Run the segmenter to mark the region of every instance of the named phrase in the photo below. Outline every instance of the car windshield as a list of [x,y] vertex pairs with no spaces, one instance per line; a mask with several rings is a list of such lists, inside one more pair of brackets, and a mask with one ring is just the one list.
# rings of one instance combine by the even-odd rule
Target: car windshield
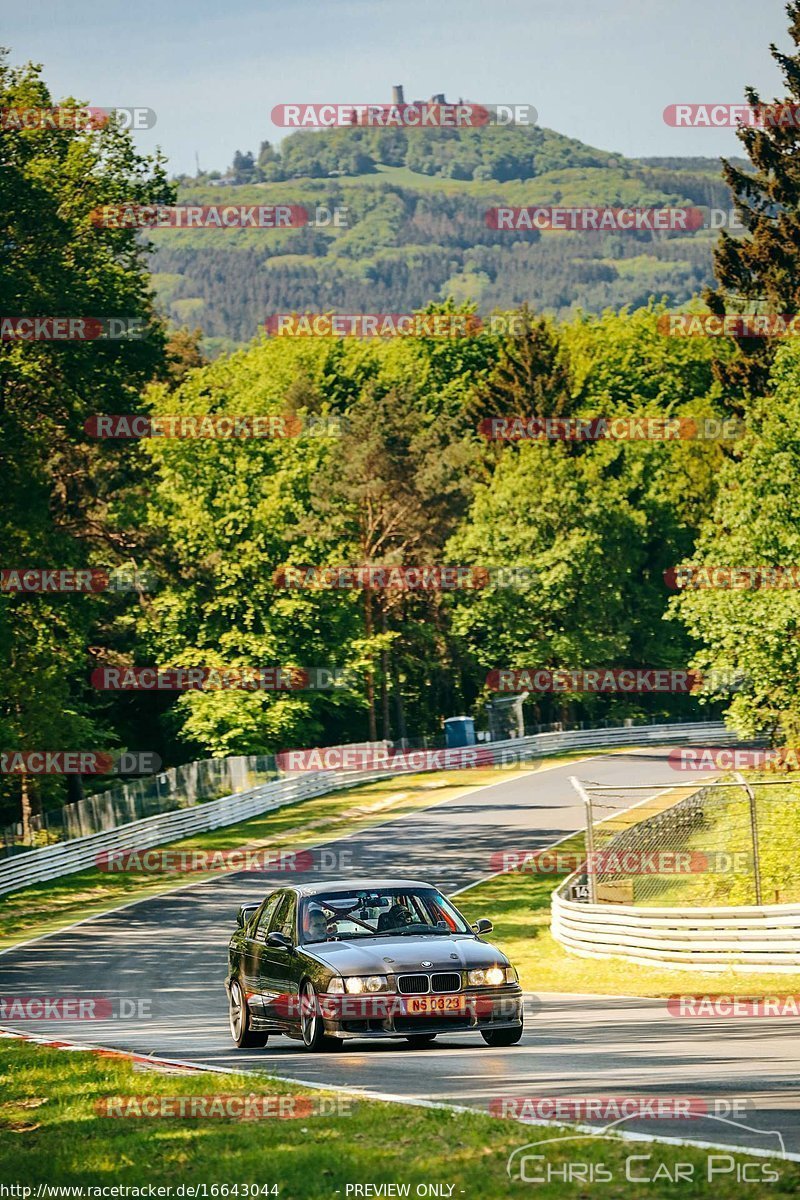
[[470,928],[458,912],[443,895],[433,888],[411,889],[399,887],[357,892],[331,892],[307,897],[302,901],[300,915],[301,940],[304,944],[345,939],[431,935],[447,935],[470,932]]

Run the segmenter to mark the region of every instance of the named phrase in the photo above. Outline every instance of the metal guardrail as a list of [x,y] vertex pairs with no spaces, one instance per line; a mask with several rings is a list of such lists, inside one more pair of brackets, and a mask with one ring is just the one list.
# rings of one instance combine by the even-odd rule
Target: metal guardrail
[[98,834],[14,855],[0,863],[0,895],[92,867],[101,853],[142,850],[236,823],[271,810],[360,783],[367,783],[396,774],[485,765],[511,765],[563,750],[693,742],[719,745],[736,739],[720,722],[696,722],[681,724],[652,725],[621,728],[542,733],[528,737],[444,751],[406,751],[402,757],[402,769],[396,772],[384,766],[365,770],[312,772],[286,776],[258,787],[203,804],[138,820]]
[[561,893],[570,884],[568,879],[553,895],[551,929],[554,937],[573,954],[596,959],[621,958],[630,962],[665,968],[716,971],[796,973],[800,968],[800,904],[695,908],[689,913],[673,908],[639,908],[624,905],[590,904],[571,901]]
[[[676,970],[795,973],[800,969],[800,903],[736,905],[646,906],[608,901],[596,903],[570,899],[572,886],[584,877],[583,869],[571,873],[551,895],[551,933],[568,951],[583,958],[620,959],[633,963]],[[646,818],[641,824],[647,835],[637,841],[637,824],[611,837],[602,850],[606,855],[622,855],[631,847],[655,848],[654,841],[660,826],[673,810],[669,807],[655,817]],[[675,809],[702,803],[717,785],[711,785],[676,803]],[[669,850],[667,841],[656,848]]]

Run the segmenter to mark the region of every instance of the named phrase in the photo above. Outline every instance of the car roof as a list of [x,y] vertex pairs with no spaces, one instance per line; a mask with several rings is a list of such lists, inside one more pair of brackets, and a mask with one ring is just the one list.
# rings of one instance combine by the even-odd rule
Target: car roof
[[330,880],[311,884],[294,885],[292,889],[299,895],[306,896],[311,896],[334,891],[343,891],[351,893],[367,890],[377,890],[401,887],[430,889],[434,886],[430,882],[401,878],[365,878]]

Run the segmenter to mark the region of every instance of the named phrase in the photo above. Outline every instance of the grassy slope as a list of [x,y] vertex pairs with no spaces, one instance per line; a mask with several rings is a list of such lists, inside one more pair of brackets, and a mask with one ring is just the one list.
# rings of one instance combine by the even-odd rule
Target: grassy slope
[[[598,960],[570,955],[550,934],[550,906],[552,890],[565,878],[511,870],[461,893],[455,900],[470,921],[482,916],[494,920],[493,938],[517,966],[524,988],[536,992],[588,993],[636,996],[667,996],[680,993],[755,995],[791,993],[794,989],[792,974],[715,972],[707,973],[683,970],[656,969],[618,959]],[[620,813],[605,825],[607,830],[622,829],[672,804],[681,793],[671,793],[649,802],[634,811]],[[691,876],[672,883],[686,901],[694,880],[720,880],[721,876]],[[583,835],[578,835],[562,843],[560,850],[577,856],[584,853]],[[788,843],[788,832],[784,828],[782,844],[794,844],[798,836],[798,815],[796,806],[791,810],[793,843]],[[707,835],[698,837],[706,850],[709,844]],[[785,799],[780,806],[783,815],[788,811]],[[785,867],[785,855],[775,852]],[[605,838],[598,840],[598,846],[606,845]],[[769,853],[764,856],[769,870]],[[716,844],[728,847],[718,838]],[[677,894],[674,902],[683,902]],[[770,791],[783,793],[783,788]]]
[[471,921],[483,916],[494,921],[494,931],[490,938],[508,955],[519,971],[523,988],[536,993],[545,992],[657,997],[681,994],[732,994],[746,996],[791,993],[797,989],[792,975],[760,974],[737,975],[732,972],[709,973],[652,969],[619,959],[599,960],[578,957],[568,953],[550,934],[550,893],[558,880],[511,871],[454,897],[459,908]]
[[[352,1114],[265,1121],[241,1121],[230,1119],[114,1118],[98,1115],[94,1107],[108,1097],[229,1094],[313,1095],[305,1090],[253,1076],[190,1075],[170,1076],[138,1072],[120,1059],[62,1052],[6,1039],[0,1043],[0,1182],[25,1184],[146,1185],[278,1184],[281,1200],[310,1200],[344,1194],[348,1183],[411,1183],[435,1183],[453,1185],[454,1199],[495,1200],[532,1194],[530,1184],[509,1181],[506,1174],[507,1155],[531,1141],[557,1135],[558,1130],[533,1128],[479,1114],[464,1114],[360,1101]],[[609,1198],[661,1200],[677,1194],[669,1181],[640,1185],[625,1182],[625,1157],[653,1152],[655,1148],[607,1139],[584,1139],[546,1147],[548,1161],[562,1167],[567,1160],[602,1161],[616,1179],[600,1192]],[[683,1188],[681,1195],[709,1195],[724,1200],[743,1195],[733,1176],[719,1176],[711,1187],[705,1183],[708,1155],[702,1150],[661,1146],[654,1155],[654,1163],[692,1162],[698,1182]],[[797,1164],[775,1163],[782,1178],[767,1189],[775,1199],[797,1194],[800,1184]],[[566,1195],[589,1196],[587,1187],[557,1182],[537,1186],[535,1195],[550,1200]]]

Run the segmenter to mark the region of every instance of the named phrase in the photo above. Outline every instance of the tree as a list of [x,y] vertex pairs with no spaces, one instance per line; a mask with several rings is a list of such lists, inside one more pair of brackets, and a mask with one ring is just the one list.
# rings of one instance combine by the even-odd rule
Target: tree
[[[460,431],[457,418],[424,413],[412,392],[374,384],[366,388],[347,413],[347,427],[337,454],[326,461],[311,485],[311,513],[300,529],[330,543],[339,563],[346,565],[432,565],[441,561],[441,550],[464,511],[472,489],[469,466],[476,452]],[[377,664],[384,737],[390,733],[389,690],[394,688],[400,737],[405,723],[395,644],[403,641],[402,657],[413,657],[413,644],[420,629],[430,650],[431,627],[439,641],[439,657],[447,660],[446,638],[436,596],[418,597],[366,588],[362,591],[366,694],[371,740],[377,738],[376,669]]]
[[[111,120],[99,128],[7,128],[0,139],[0,242],[3,258],[0,280],[0,312],[5,316],[52,316],[122,318],[138,322],[148,336],[120,341],[0,341],[0,449],[3,489],[0,498],[0,541],[7,566],[113,566],[129,560],[137,539],[115,517],[136,477],[135,454],[91,437],[84,424],[100,412],[138,412],[141,391],[163,363],[163,331],[154,317],[143,247],[134,229],[97,227],[91,213],[103,205],[165,203],[173,197],[160,159],[137,156],[130,136]],[[125,601],[119,597],[19,595],[0,594],[0,723],[7,745],[23,749],[90,748],[109,734],[101,706],[87,687],[87,651],[100,622],[111,620]],[[51,109],[53,100],[36,67],[13,68],[0,58],[0,109]],[[19,791],[16,781],[5,780],[0,793],[8,807]],[[23,782],[22,799],[28,801],[33,790]],[[50,786],[42,789],[58,799],[62,792]]]
[[204,355],[201,347],[203,331],[198,327],[191,331],[187,328],[174,329],[170,334],[165,345],[166,369],[161,378],[177,387],[186,377],[190,371],[207,364],[208,360]]
[[[719,314],[756,310],[779,314],[795,314],[800,306],[800,129],[796,117],[800,100],[800,4],[794,0],[786,5],[790,35],[797,51],[790,55],[782,54],[773,43],[769,49],[782,73],[788,97],[767,107],[764,127],[745,125],[736,132],[752,165],[752,171],[740,169],[723,159],[723,175],[733,194],[736,213],[748,236],[736,238],[722,230],[714,255],[718,287],[706,290],[705,299],[712,312]],[[741,355],[719,368],[722,379],[738,393],[763,394],[774,350],[766,338],[741,339]],[[764,105],[756,89],[748,86],[744,91],[749,104],[758,110]]]
[[493,416],[563,416],[572,408],[570,392],[570,374],[560,337],[552,322],[543,317],[536,317],[524,305],[519,311],[505,315],[511,323],[510,333],[500,338],[500,353],[498,361],[484,385],[478,389],[472,411],[478,420]]
[[[481,589],[457,598],[452,629],[485,672],[493,668],[627,666],[686,667],[693,646],[686,632],[662,621],[670,597],[663,573],[689,553],[707,511],[724,455],[720,445],[712,441],[642,439],[500,444],[492,477],[478,488],[473,505],[448,547],[448,559],[531,573],[515,587]],[[652,306],[635,312],[583,318],[559,330],[555,379],[569,380],[568,411],[571,417],[721,417],[721,385],[713,379],[713,356],[720,351],[709,339],[668,339],[658,333],[659,308]],[[514,412],[549,415],[546,373],[539,400],[525,405],[523,388],[503,404],[504,416]],[[621,709],[619,702],[571,700],[572,719]],[[540,706],[540,719],[560,719],[571,714],[547,699]],[[687,712],[683,701],[662,699],[660,712]],[[632,701],[625,712],[655,711]],[[551,405],[564,392],[560,382]]]
[[700,671],[717,671],[742,681],[730,700],[727,717],[740,734],[751,737],[765,732],[789,746],[797,746],[800,735],[800,601],[796,577],[800,560],[800,527],[796,516],[800,507],[800,409],[796,400],[800,383],[800,352],[794,343],[780,347],[772,370],[769,396],[751,401],[749,430],[740,459],[727,462],[721,472],[717,499],[687,566],[740,568],[759,567],[789,569],[777,586],[757,583],[721,588],[686,588],[673,602],[672,611],[701,646],[692,663]]

